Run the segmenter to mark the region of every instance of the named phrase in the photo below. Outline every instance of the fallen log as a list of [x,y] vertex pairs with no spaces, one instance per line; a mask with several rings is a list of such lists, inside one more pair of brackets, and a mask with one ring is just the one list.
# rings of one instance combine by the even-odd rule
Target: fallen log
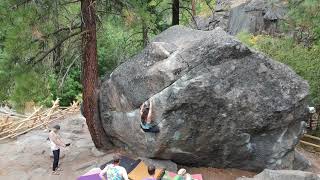
[[300,139],[300,143],[303,144],[311,146],[316,148],[320,148],[320,145],[318,145],[308,142],[301,140]]
[[[14,138],[27,132],[34,129],[47,124],[54,121],[55,120],[59,119],[61,117],[57,118],[51,120],[37,125],[24,131],[17,134],[15,134],[9,138]],[[3,138],[0,139],[1,141],[2,139]]]
[[31,115],[27,116],[23,119],[8,122],[8,118],[0,123],[0,130],[5,130],[2,132],[0,132],[0,141],[1,140],[8,138],[13,138],[23,134],[28,133],[27,132],[39,127],[42,126],[47,129],[48,127],[47,125],[52,122],[63,117],[67,114],[70,114],[75,112],[80,109],[79,108],[79,102],[74,102],[68,107],[64,108],[60,108],[59,105],[59,99],[58,99],[54,101],[52,107],[46,110],[42,111],[42,106],[34,111]]
[[304,134],[304,137],[310,138],[316,140],[320,141],[320,138],[318,137],[306,134]]

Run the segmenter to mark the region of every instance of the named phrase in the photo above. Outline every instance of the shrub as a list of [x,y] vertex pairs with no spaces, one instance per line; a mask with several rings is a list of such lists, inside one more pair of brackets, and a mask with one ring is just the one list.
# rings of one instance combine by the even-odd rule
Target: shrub
[[249,46],[254,48],[268,55],[272,58],[289,66],[299,75],[309,82],[311,95],[310,99],[312,105],[316,105],[320,104],[320,55],[320,47],[315,45],[310,48],[303,47],[303,46],[296,43],[292,38],[288,37],[277,38],[265,35],[261,35],[255,36],[245,32],[240,32],[237,36],[240,40]]

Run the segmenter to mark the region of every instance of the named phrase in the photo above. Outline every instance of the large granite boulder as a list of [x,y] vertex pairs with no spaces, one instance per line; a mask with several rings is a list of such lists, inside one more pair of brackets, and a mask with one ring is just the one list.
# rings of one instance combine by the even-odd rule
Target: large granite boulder
[[295,151],[294,160],[292,168],[294,170],[302,170],[306,171],[310,170],[311,166],[312,168],[312,163],[301,153],[296,150]]
[[[142,157],[165,159],[170,159],[177,163],[196,166],[200,165],[224,168],[229,167],[252,170],[292,168],[294,157],[294,149],[304,129],[307,112],[307,106],[308,84],[288,67],[248,48],[219,28],[212,31],[200,31],[177,26],[170,28],[159,35],[140,53],[114,70],[112,74],[103,81],[100,93],[100,115],[104,128],[113,147],[123,149]],[[146,133],[141,130],[139,108],[141,104],[150,98],[154,99],[154,120],[161,130],[158,134]]]

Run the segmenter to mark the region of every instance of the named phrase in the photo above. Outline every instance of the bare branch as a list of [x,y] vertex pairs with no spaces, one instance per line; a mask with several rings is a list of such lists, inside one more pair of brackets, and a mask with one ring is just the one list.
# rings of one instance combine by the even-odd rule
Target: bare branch
[[64,3],[59,4],[63,6],[68,5],[73,3],[77,3],[81,1],[79,0],[75,0],[73,1],[66,2]]
[[182,7],[180,6],[181,9],[185,9],[190,15],[197,29],[199,29],[196,21],[191,11],[193,10],[187,7]]
[[212,12],[212,16],[214,13],[214,9],[210,4],[211,0],[205,0],[206,5],[207,5]]
[[123,15],[119,12],[115,12],[107,11],[109,12],[102,10],[98,10],[97,13],[108,14],[119,16],[124,18],[126,16]]
[[61,81],[61,83],[60,83],[58,88],[61,89],[63,86],[65,79],[67,76],[70,70],[70,69],[78,59],[80,56],[79,54],[75,59],[74,57],[74,59],[68,67],[65,74],[64,75]]
[[84,33],[86,32],[84,31],[85,32],[77,31],[79,32],[75,32],[66,37],[61,40],[51,48],[43,53],[38,59],[37,57],[37,60],[32,63],[32,61],[34,58],[35,60],[37,56],[41,54],[40,52],[40,54],[38,53],[35,57],[31,58],[27,61],[27,64],[30,64],[31,63],[34,65],[40,62],[45,58],[52,52],[67,40],[74,36]]
[[142,34],[144,32],[136,32],[132,34],[127,38],[126,38],[124,42],[126,45],[128,41],[134,36],[138,34]]
[[158,13],[161,14],[168,10],[169,10],[173,9],[171,7],[169,8],[164,9],[160,12]]
[[57,35],[59,33],[63,31],[70,31],[70,32],[75,29],[80,29],[81,27],[81,25],[79,24],[75,25],[74,26],[61,28],[57,30],[56,31],[51,33],[44,36],[46,38],[53,35]]

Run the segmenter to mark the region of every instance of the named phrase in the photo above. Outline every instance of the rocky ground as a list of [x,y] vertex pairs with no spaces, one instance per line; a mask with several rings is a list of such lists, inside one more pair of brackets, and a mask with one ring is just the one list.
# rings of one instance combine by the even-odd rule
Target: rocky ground
[[[61,134],[66,142],[71,142],[71,147],[62,150],[61,166],[64,170],[59,176],[51,175],[51,164],[52,160],[50,156],[51,154],[47,138],[48,136],[48,132],[40,129],[30,132],[19,137],[15,140],[9,140],[0,142],[0,179],[13,180],[19,179],[24,180],[61,180],[76,179],[79,175],[83,174],[93,167],[98,167],[111,159],[112,155],[100,152],[95,148],[93,144],[83,117],[79,114],[76,114],[53,124],[61,124]],[[232,169],[224,169],[226,170],[211,168],[187,168],[189,172],[196,173],[202,173],[205,180],[232,180],[238,177],[252,177],[255,173]],[[315,160],[315,157],[308,153],[308,157]]]
[[50,175],[52,158],[49,146],[48,136],[48,132],[43,130],[35,130],[19,137],[17,139],[4,142],[0,142],[0,178],[11,180],[18,179],[28,180],[29,179],[74,179],[89,169],[102,163],[111,158],[95,149],[90,136],[83,117],[81,115],[77,114],[55,123],[59,123],[61,126],[61,134],[64,138],[66,142],[71,142],[72,145],[68,148],[62,150],[61,166],[65,171],[59,176],[54,176]]

